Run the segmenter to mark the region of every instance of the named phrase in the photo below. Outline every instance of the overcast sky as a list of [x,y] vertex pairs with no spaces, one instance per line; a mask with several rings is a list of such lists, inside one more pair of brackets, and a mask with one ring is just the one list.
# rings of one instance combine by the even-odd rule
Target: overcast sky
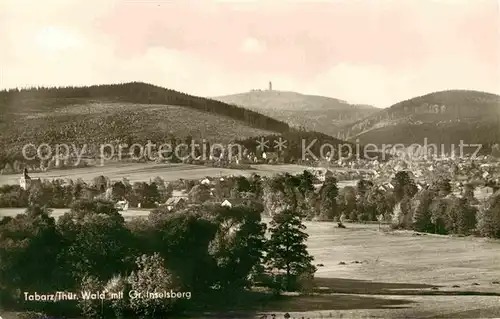
[[245,1],[173,0],[169,1],[47,0],[0,0],[0,88],[27,86],[80,85],[142,81],[201,96],[213,96],[244,92],[254,88],[265,88],[271,80],[275,89],[322,95],[383,107],[415,96],[446,89],[470,89],[500,93],[500,12],[497,0],[406,0],[386,1],[378,0],[295,1],[277,0]]

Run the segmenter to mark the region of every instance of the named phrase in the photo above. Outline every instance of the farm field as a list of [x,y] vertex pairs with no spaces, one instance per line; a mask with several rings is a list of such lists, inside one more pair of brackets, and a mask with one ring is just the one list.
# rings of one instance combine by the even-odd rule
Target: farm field
[[[293,174],[302,172],[309,167],[291,164],[285,165],[254,165],[249,169],[239,169],[217,168],[198,165],[182,164],[157,164],[152,162],[140,163],[112,162],[114,163],[106,163],[102,166],[59,170],[53,170],[41,173],[30,173],[31,178],[52,179],[64,179],[68,178],[74,180],[81,178],[87,182],[91,181],[94,177],[101,175],[108,177],[112,180],[119,180],[126,178],[133,182],[148,182],[158,176],[162,178],[166,181],[174,181],[180,179],[200,179],[210,176],[239,175],[250,176],[253,172],[263,176],[271,176],[275,174],[288,172]],[[20,175],[0,175],[0,185],[11,184],[18,184]],[[355,181],[347,181],[345,182],[339,182],[339,185],[354,185]]]
[[[309,251],[315,258],[314,264],[322,264],[316,274],[316,293],[311,296],[286,296],[280,300],[267,303],[251,309],[253,314],[260,313],[254,318],[260,318],[264,314],[276,314],[278,319],[287,311],[295,318],[386,318],[500,318],[500,243],[483,239],[466,237],[461,238],[433,235],[421,235],[408,231],[390,231],[385,225],[380,232],[378,224],[346,224],[346,229],[336,228],[334,223],[306,222],[307,230],[310,236],[308,242]],[[130,210],[124,213],[126,219],[135,216],[145,216],[148,212],[144,210]],[[254,315],[239,315],[235,313],[230,318],[250,318]],[[54,216],[58,217],[67,210],[54,210]],[[9,211],[2,208],[0,215],[6,215]],[[10,210],[13,215],[16,210]]]

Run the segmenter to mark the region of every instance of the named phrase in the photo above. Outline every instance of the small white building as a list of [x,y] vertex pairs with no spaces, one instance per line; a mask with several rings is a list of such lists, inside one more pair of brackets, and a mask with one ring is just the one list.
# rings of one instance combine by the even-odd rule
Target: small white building
[[123,201],[118,201],[115,206],[118,210],[123,211],[127,211],[129,207],[129,202],[125,200],[121,200]]
[[226,207],[231,208],[233,206],[230,201],[226,200],[224,200],[221,204],[222,207]]
[[233,198],[231,199],[227,199],[225,200],[220,204],[222,208],[223,207],[232,208],[232,207],[240,205],[244,203],[246,201],[243,199],[237,198]]
[[168,210],[179,209],[185,208],[187,205],[187,199],[184,197],[179,197],[172,197],[167,200],[165,204],[166,205]]

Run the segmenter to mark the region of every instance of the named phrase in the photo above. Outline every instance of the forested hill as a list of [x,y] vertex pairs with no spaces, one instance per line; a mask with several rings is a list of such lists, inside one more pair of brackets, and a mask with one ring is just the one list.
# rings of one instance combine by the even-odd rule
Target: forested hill
[[344,130],[345,135],[353,139],[359,139],[362,144],[371,143],[379,145],[385,143],[393,144],[400,143],[407,145],[414,143],[420,143],[426,138],[433,143],[449,144],[459,145],[461,140],[467,143],[474,143],[486,145],[500,142],[500,96],[490,93],[467,90],[450,90],[432,93],[400,102],[353,124],[346,126]]
[[124,84],[102,85],[79,87],[38,88],[20,89],[15,89],[0,91],[0,111],[6,119],[9,114],[36,111],[48,112],[52,108],[65,107],[70,100],[98,101],[151,104],[175,105],[206,112],[219,116],[224,116],[242,122],[251,127],[278,132],[286,132],[289,128],[288,124],[251,110],[210,99],[199,97],[141,82],[133,82]]

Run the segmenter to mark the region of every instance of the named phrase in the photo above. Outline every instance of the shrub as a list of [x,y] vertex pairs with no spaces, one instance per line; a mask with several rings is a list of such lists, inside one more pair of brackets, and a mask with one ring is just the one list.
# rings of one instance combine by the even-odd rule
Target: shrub
[[[78,306],[81,310],[82,314],[87,318],[97,318],[101,314],[99,310],[102,306],[103,301],[96,299],[95,300],[89,299],[80,298],[78,301]],[[102,290],[102,285],[96,277],[92,276],[85,276],[81,283],[81,293],[96,293]]]
[[[150,293],[161,293],[165,291],[175,290],[174,283],[174,279],[171,273],[165,268],[163,259],[157,252],[151,256],[143,255],[137,259],[136,263],[139,269],[130,275],[128,279],[131,289],[143,295]],[[175,301],[174,299],[156,298],[131,298],[130,302],[130,306],[140,318],[149,318],[169,312],[172,308]]]
[[111,308],[114,312],[117,318],[122,318],[127,310],[128,308],[128,284],[126,278],[119,276],[115,276],[108,281],[104,287],[106,292],[110,294],[116,294],[123,293],[123,298],[119,298],[109,299],[107,302]]
[[303,272],[297,279],[297,290],[305,294],[309,294],[313,293],[315,287],[314,276],[314,272]]

